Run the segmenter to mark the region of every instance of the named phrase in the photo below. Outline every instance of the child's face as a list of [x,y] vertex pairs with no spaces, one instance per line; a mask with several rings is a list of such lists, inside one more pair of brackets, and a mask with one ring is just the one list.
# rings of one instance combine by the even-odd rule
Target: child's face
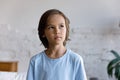
[[47,39],[49,43],[49,45],[59,45],[60,44],[61,45],[62,43],[62,46],[66,36],[66,26],[64,17],[58,14],[57,14],[50,16],[48,19],[48,20],[44,35]]

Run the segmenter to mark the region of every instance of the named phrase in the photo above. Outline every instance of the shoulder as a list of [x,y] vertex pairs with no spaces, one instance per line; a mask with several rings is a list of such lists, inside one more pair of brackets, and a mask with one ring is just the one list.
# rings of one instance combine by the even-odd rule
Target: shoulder
[[41,52],[31,57],[30,62],[32,62],[32,63],[40,60],[41,59],[42,59],[44,52],[44,51]]
[[72,61],[80,63],[84,61],[83,60],[82,56],[75,52],[69,49],[69,57],[71,61],[72,59]]

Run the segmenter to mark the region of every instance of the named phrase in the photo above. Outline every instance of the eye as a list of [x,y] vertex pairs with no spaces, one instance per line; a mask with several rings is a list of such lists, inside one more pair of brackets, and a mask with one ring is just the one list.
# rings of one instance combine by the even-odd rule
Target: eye
[[48,29],[54,29],[54,26],[51,25],[46,28]]
[[64,25],[62,24],[58,27],[63,28],[64,28]]

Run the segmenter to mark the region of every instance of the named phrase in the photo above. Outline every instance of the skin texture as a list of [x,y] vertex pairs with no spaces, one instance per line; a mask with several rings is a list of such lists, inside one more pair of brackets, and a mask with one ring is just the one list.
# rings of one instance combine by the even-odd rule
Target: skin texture
[[66,49],[64,45],[63,44],[64,41],[66,36],[66,28],[65,21],[63,17],[64,16],[62,16],[58,14],[53,14],[55,15],[51,15],[48,19],[47,26],[45,30],[44,36],[42,37],[46,37],[48,41],[49,45],[49,46],[46,51],[47,56],[51,58],[58,58],[62,56],[63,56],[66,51]]

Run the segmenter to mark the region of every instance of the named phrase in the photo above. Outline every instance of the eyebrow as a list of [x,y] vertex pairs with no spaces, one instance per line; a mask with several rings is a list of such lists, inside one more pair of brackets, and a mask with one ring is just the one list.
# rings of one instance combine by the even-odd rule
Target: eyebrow
[[[54,25],[52,24],[47,24],[47,26]],[[58,25],[64,24],[66,23],[61,23]]]

